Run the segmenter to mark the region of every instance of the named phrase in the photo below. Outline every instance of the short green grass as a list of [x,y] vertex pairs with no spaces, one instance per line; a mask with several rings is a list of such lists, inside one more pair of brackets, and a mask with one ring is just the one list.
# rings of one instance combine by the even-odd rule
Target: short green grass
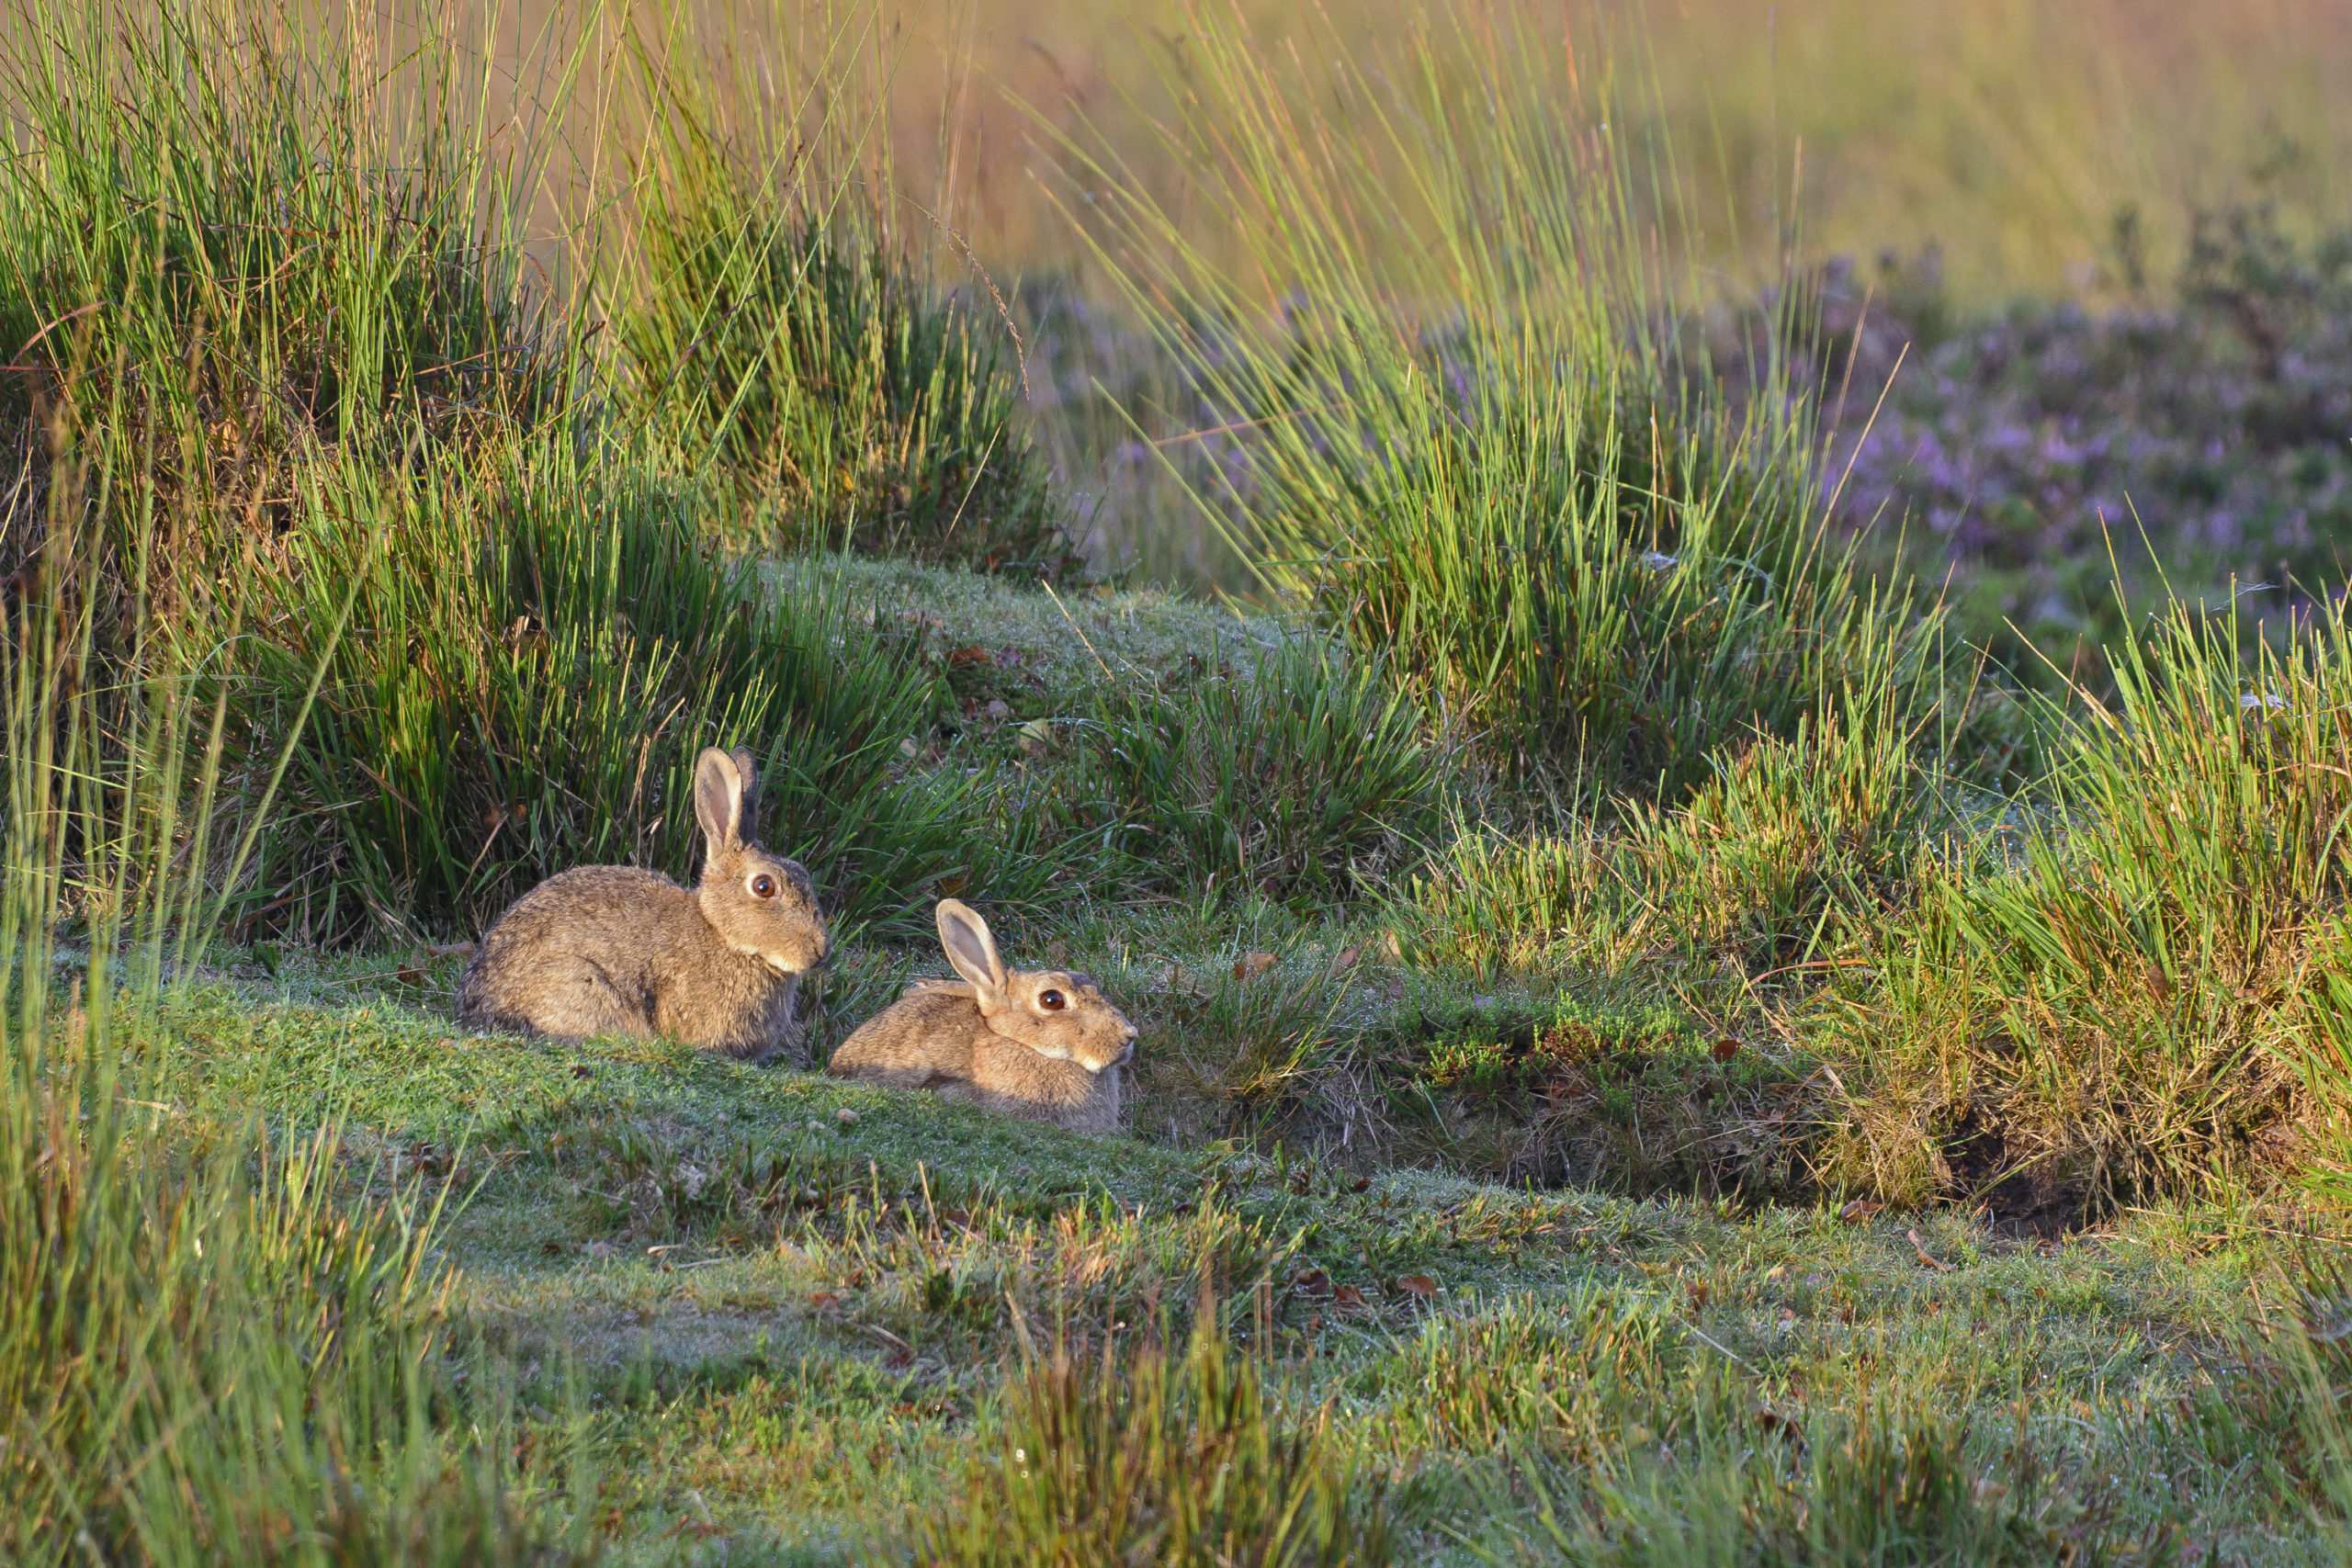
[[[1267,1156],[1225,1141],[1178,1148],[1150,1133],[1098,1141],[989,1118],[924,1096],[848,1089],[803,1071],[741,1067],[675,1046],[612,1042],[561,1045],[456,1035],[442,1007],[390,978],[287,964],[276,979],[236,966],[170,1000],[150,1021],[175,1062],[153,1114],[183,1119],[257,1111],[288,1128],[346,1117],[353,1179],[416,1177],[454,1201],[444,1240],[459,1309],[519,1364],[544,1436],[593,1456],[599,1533],[628,1562],[833,1560],[944,1498],[996,1442],[1023,1332],[1099,1338],[1190,1303],[1204,1258],[1235,1326],[1295,1410],[1323,1404],[1387,1479],[1406,1560],[1469,1562],[1539,1549],[1524,1520],[1488,1513],[1491,1493],[1528,1495],[1512,1457],[1565,1442],[1590,1466],[1701,1465],[1875,1408],[1935,1411],[1985,1475],[2025,1456],[2053,1478],[2058,1534],[2086,1548],[2254,1563],[2335,1560],[2286,1471],[2289,1435],[2232,1425],[2240,1329],[2260,1307],[2270,1246],[2266,1217],[2157,1211],[2056,1240],[2018,1238],[1962,1213],[1866,1213],[1517,1188],[1404,1168],[1363,1177],[1327,1153]],[[733,1145],[767,1148],[789,1173],[757,1191],[727,1172]],[[1577,1365],[1576,1337],[1604,1317],[1636,1347]]]

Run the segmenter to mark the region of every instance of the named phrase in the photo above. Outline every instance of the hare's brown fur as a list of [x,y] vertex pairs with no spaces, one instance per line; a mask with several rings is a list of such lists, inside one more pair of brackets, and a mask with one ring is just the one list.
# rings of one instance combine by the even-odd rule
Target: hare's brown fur
[[791,1042],[797,975],[823,961],[829,940],[805,869],[751,842],[755,790],[750,755],[707,750],[697,763],[695,808],[708,839],[704,875],[693,890],[649,870],[612,866],[580,867],[549,879],[516,900],[484,936],[461,983],[457,1017],[464,1027],[576,1038],[604,1034],[667,1036],[745,1059],[765,1059]]
[[944,945],[965,981],[957,983],[925,982],[856,1030],[832,1055],[828,1072],[883,1087],[927,1089],[998,1112],[1101,1135],[1118,1128],[1122,1069],[1131,1055],[1135,1030],[1087,976],[1059,971],[1006,971],[980,917],[955,900],[943,900],[938,912]]

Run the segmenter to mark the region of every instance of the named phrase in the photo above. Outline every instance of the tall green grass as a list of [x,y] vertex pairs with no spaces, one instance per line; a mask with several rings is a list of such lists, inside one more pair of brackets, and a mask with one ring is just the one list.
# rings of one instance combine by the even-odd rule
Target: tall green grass
[[759,754],[765,841],[810,863],[830,908],[853,919],[871,917],[907,886],[965,865],[954,797],[898,778],[901,742],[926,722],[935,697],[930,675],[848,618],[820,576],[779,588],[752,562],[723,557],[701,520],[708,502],[623,460],[583,460],[564,442],[492,447],[396,476],[342,467],[314,476],[280,570],[261,576],[266,625],[230,699],[248,753],[278,746],[285,716],[323,660],[326,672],[268,855],[243,894],[247,919],[314,938],[480,927],[536,882],[573,863],[629,862],[687,874],[698,845],[690,800],[692,759],[703,744],[748,744]]
[[1709,755],[1760,731],[1787,736],[1847,681],[1885,658],[1921,662],[1912,633],[1887,641],[1878,608],[1818,526],[1805,415],[1771,364],[1756,371],[1773,390],[1734,421],[1703,391],[1704,367],[1678,355],[1672,323],[1680,299],[1633,219],[1639,181],[1674,185],[1671,166],[1639,167],[1608,138],[1609,91],[1582,91],[1557,41],[1512,18],[1409,8],[1398,42],[1369,58],[1286,56],[1261,48],[1236,13],[1188,6],[1184,47],[1167,66],[1177,115],[1160,133],[1193,184],[1183,208],[1155,202],[1108,152],[1073,143],[1069,156],[1096,205],[1083,221],[1164,349],[1186,367],[1211,430],[1237,458],[1203,512],[1220,525],[1232,512],[1270,590],[1312,603],[1363,653],[1385,658],[1427,707],[1521,772],[1572,776],[1592,791],[1675,801],[1710,775]]
[[1872,1085],[1851,1109],[1854,1128],[1883,1170],[1896,1145],[1945,1150],[1909,1184],[1979,1196],[2036,1192],[2093,1208],[2216,1189],[2258,1190],[2314,1160],[2343,1168],[2343,1110],[2352,1087],[2344,1070],[2341,987],[2348,893],[2346,814],[2352,797],[2352,628],[2333,603],[2284,644],[2241,637],[2236,626],[2176,604],[2155,613],[2111,658],[2117,698],[2051,716],[2063,737],[2049,806],[2018,827],[2005,873],[1946,879],[1917,919],[1889,928],[1877,963],[1881,989],[1855,1017],[1873,1043]]
[[[0,638],[0,698],[5,698],[5,818],[0,820],[0,1557],[11,1562],[246,1563],[570,1562],[585,1550],[521,1506],[513,1404],[461,1377],[437,1200],[413,1187],[374,1193],[331,1127],[304,1137],[199,1121],[174,1103],[173,1043],[154,1003],[218,923],[215,865],[230,882],[248,844],[226,843],[225,713],[206,697],[202,642],[183,637],[148,592],[174,516],[156,508],[157,474],[110,467],[121,442],[74,446],[70,381],[30,587],[6,600]],[[117,489],[142,499],[102,526]],[[99,413],[126,400],[118,381]]]
[[1336,899],[1379,892],[1437,829],[1446,753],[1423,737],[1419,715],[1400,701],[1377,662],[1346,658],[1310,639],[1272,649],[1236,649],[1244,668],[1210,671],[1187,689],[1106,700],[1081,789],[1119,813],[1107,835],[1136,863],[1139,876],[1161,889],[1250,889],[1272,897]]
[[401,444],[535,423],[562,408],[576,362],[548,299],[526,292],[521,220],[530,195],[482,117],[458,112],[480,89],[453,49],[402,50],[364,7],[174,4],[137,10],[34,1],[0,48],[0,83],[14,141],[0,190],[0,340],[16,367],[0,407],[18,417],[74,375],[85,405],[119,378],[133,418],[110,434],[130,444],[152,440],[158,468],[233,513],[273,522],[288,500],[288,457],[325,447],[397,456]]
[[1791,739],[1764,734],[1736,752],[1726,747],[1710,758],[1712,776],[1678,807],[1635,803],[1613,823],[1579,816],[1518,833],[1461,832],[1396,901],[1420,931],[1423,952],[1487,971],[1564,962],[1606,970],[1667,960],[1700,959],[1757,978],[1804,974],[1846,962],[1874,937],[1890,911],[1908,908],[1922,870],[1954,850],[1959,809],[1928,718],[1906,718],[1897,692],[1866,683],[1890,671],[1883,663],[1798,725]]
[[[637,180],[619,284],[629,298],[619,317],[635,414],[664,435],[691,468],[728,480],[751,536],[789,546],[820,545],[1051,574],[1068,564],[1060,503],[1017,406],[1025,389],[1015,333],[1001,299],[951,232],[867,171],[888,129],[858,93],[851,28],[876,20],[856,13],[826,36],[808,80],[754,81],[751,62],[704,61],[675,37],[662,50],[641,40],[636,54],[653,120]],[[943,264],[978,277],[975,287],[950,293],[933,277]],[[805,109],[796,93],[826,105]]]
[[1107,1341],[1097,1362],[1061,1345],[1035,1357],[1013,1389],[1000,1452],[975,1467],[957,1494],[914,1525],[914,1560],[922,1563],[1068,1568],[1107,1562],[1149,1562],[1186,1568],[1247,1563],[1273,1568],[1377,1568],[1396,1553],[1380,1500],[1350,1495],[1374,1483],[1357,1477],[1353,1453],[1328,1407],[1306,1422],[1283,1418],[1259,1367],[1232,1344],[1205,1299],[1182,1357],[1148,1341],[1125,1350]]
[[1815,1415],[1804,1428],[1768,1422],[1736,1458],[1726,1451],[1730,1432],[1706,1432],[1707,1458],[1691,1464],[1669,1464],[1663,1456],[1627,1456],[1591,1477],[1566,1466],[1527,1465],[1521,1472],[1535,1499],[1536,1528],[1521,1532],[1521,1560],[1623,1568],[1795,1568],[1799,1564],[1971,1564],[2007,1568],[2052,1562],[2095,1564],[2179,1561],[2178,1539],[2165,1530],[2143,1541],[2069,1487],[2064,1475],[2019,1440],[2007,1454],[1972,1453],[1967,1432],[1934,1411],[1883,1407]]
[[[0,51],[0,86],[18,108],[21,145],[0,181],[0,323],[24,326],[14,417],[33,448],[29,497],[48,474],[35,426],[65,399],[107,412],[76,426],[132,484],[93,495],[94,516],[115,535],[105,597],[128,593],[131,539],[152,525],[158,618],[221,708],[228,803],[265,852],[244,869],[232,931],[332,941],[478,928],[534,881],[582,861],[628,861],[686,874],[695,848],[683,772],[704,744],[748,744],[760,753],[769,841],[808,861],[837,917],[887,916],[944,876],[1007,898],[1031,895],[1056,868],[1013,853],[987,784],[910,777],[900,750],[937,700],[929,677],[847,615],[820,582],[781,592],[744,557],[728,476],[665,454],[661,412],[631,402],[633,366],[613,337],[642,344],[715,299],[692,278],[633,273],[599,206],[562,233],[550,275],[526,232],[591,39],[553,62],[549,101],[520,104],[497,133],[495,57],[440,15],[381,25],[367,9],[175,0],[146,28],[125,13],[41,11]],[[751,342],[771,393],[832,434],[814,494],[838,498],[852,453],[896,452],[884,489],[916,476],[940,528],[968,501],[975,540],[1003,519],[1011,483],[1037,520],[1043,494],[1007,419],[1013,379],[959,314],[865,231],[794,220],[792,254],[771,252],[782,230],[729,228],[692,253],[729,277],[775,263],[751,313],[696,321],[695,354]],[[651,221],[671,209],[661,171],[718,178],[724,149],[699,165],[641,158],[611,201]],[[956,448],[933,393],[996,424]],[[600,276],[616,286],[617,334],[590,318]],[[9,532],[8,568],[40,538],[37,505]],[[262,807],[255,790],[291,745],[289,786]],[[130,656],[103,617],[94,653],[111,669]],[[772,472],[761,502],[802,516]],[[709,366],[691,365],[676,384],[708,390]],[[804,337],[833,360],[794,358]]]

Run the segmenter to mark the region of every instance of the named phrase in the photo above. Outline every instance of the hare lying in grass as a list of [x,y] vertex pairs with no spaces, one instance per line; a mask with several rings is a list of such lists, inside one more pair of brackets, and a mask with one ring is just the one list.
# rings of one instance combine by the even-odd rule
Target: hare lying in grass
[[962,981],[920,981],[897,1003],[864,1023],[836,1049],[826,1069],[832,1074],[888,1088],[925,1089],[1002,1113],[1102,1135],[1118,1130],[1121,1068],[1130,1060],[1136,1031],[1086,975],[1059,971],[1008,971],[980,915],[956,899],[944,899],[935,914],[944,949]]
[[618,866],[582,866],[549,878],[514,902],[483,937],[461,981],[457,1015],[461,1027],[566,1037],[609,1034],[665,1036],[748,1060],[766,1060],[795,1037],[793,1008],[797,976],[825,960],[829,937],[806,870],[753,842],[756,785],[751,752],[707,749],[697,760],[694,806],[707,843],[703,877],[691,891],[653,871]]

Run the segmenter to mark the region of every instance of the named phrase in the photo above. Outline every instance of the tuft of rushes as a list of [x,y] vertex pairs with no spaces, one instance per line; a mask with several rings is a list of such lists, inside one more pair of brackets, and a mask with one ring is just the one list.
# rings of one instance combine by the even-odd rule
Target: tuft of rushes
[[1377,892],[1438,826],[1443,750],[1425,738],[1420,714],[1399,698],[1376,659],[1343,657],[1318,639],[1302,638],[1256,655],[1238,669],[1215,668],[1173,694],[1156,689],[1103,697],[1082,789],[1093,806],[1116,813],[1110,838],[1132,858],[1142,882],[1167,890],[1250,889],[1273,898],[1329,902]]
[[317,47],[296,8],[174,0],[148,28],[134,19],[44,10],[0,51],[0,81],[22,106],[27,146],[0,180],[0,321],[25,325],[15,416],[29,456],[0,538],[0,571],[15,572],[40,552],[46,489],[80,482],[57,468],[41,425],[69,431],[91,524],[107,532],[92,656],[111,672],[144,658],[117,605],[145,593],[159,609],[144,634],[174,643],[198,702],[220,708],[222,806],[261,852],[241,866],[232,931],[338,942],[478,928],[536,880],[584,861],[634,862],[688,875],[695,848],[686,775],[701,745],[749,743],[763,756],[764,835],[810,863],[838,918],[859,923],[946,874],[1006,897],[1031,895],[1053,874],[973,829],[995,826],[1000,804],[980,788],[903,777],[899,748],[934,700],[930,681],[812,581],[781,590],[724,547],[713,488],[662,475],[647,437],[605,423],[615,362],[565,297],[534,295],[520,222],[543,148],[492,144],[444,17],[409,56],[359,8],[336,17],[335,47]]
[[2034,1193],[2078,1210],[2272,1184],[2299,1166],[2344,1168],[2346,997],[2335,979],[2351,942],[2342,823],[2352,800],[2352,631],[2339,604],[2322,608],[2298,636],[2278,646],[2175,601],[2110,657],[2117,697],[2051,716],[2060,737],[2050,807],[2023,820],[2004,871],[1942,880],[1914,919],[1889,928],[1879,958],[1880,994],[1857,1000],[1851,1029],[1871,1040],[1871,1084],[1852,1097],[1849,1168],[1896,1167],[1893,1149],[1908,1144],[1938,1151],[1909,1184],[1971,1197]]
[[[1710,777],[1710,754],[1760,732],[1784,736],[1884,658],[1928,702],[1931,638],[1860,585],[1817,513],[1808,418],[1777,363],[1749,368],[1770,390],[1733,418],[1670,331],[1678,299],[1646,249],[1634,187],[1645,173],[1608,138],[1608,97],[1581,91],[1557,41],[1510,18],[1408,6],[1396,45],[1353,61],[1333,49],[1328,81],[1259,46],[1237,13],[1187,6],[1183,50],[1165,68],[1180,116],[1164,130],[1165,150],[1189,172],[1188,204],[1162,204],[1106,149],[1066,144],[1096,207],[1072,211],[1166,353],[1184,367],[1212,434],[1236,434],[1232,465],[1193,486],[1202,513],[1259,562],[1266,589],[1313,606],[1361,653],[1380,658],[1428,712],[1522,776],[1575,777],[1590,790],[1672,804]],[[1197,210],[1230,216],[1216,233],[1179,219]],[[1669,190],[1676,172],[1662,160],[1649,174]]]
[[1606,971],[1668,958],[1699,958],[1754,977],[1837,963],[1876,934],[1890,909],[1908,907],[1925,859],[1935,863],[1955,823],[1950,787],[1917,746],[1917,732],[1886,704],[1855,693],[1781,738],[1767,735],[1711,758],[1712,776],[1678,807],[1635,803],[1614,826],[1592,819],[1523,833],[1463,832],[1400,901],[1421,926],[1424,952],[1485,972],[1534,966],[1561,957]]
[[[219,926],[216,878],[233,884],[252,840],[223,848],[236,781],[223,776],[227,718],[198,663],[209,645],[177,637],[146,592],[172,517],[154,507],[155,475],[110,468],[120,444],[74,446],[62,420],[31,585],[0,605],[0,699],[5,699],[5,812],[0,814],[0,1560],[33,1565],[96,1561],[155,1564],[573,1562],[587,1550],[524,1507],[513,1404],[459,1373],[438,1201],[414,1187],[368,1193],[332,1123],[302,1137],[209,1122],[174,1102],[175,1044],[157,999]],[[101,526],[102,496],[115,484],[145,498],[123,532]],[[276,771],[265,765],[250,798],[266,814]]]
[[[797,128],[778,139],[769,127],[725,137],[712,85],[656,70],[645,61],[657,120],[637,189],[616,323],[627,355],[632,412],[668,441],[690,469],[727,482],[744,513],[738,530],[786,547],[819,546],[1051,574],[1067,564],[1068,543],[1044,458],[1017,413],[1023,375],[1010,321],[992,320],[989,301],[944,290],[932,280],[932,254],[899,241],[885,197],[866,201],[849,193],[865,182],[838,175],[832,144],[855,131],[849,108],[829,107],[812,150]],[[777,143],[766,162],[738,143]]]
[[401,477],[345,465],[316,475],[278,570],[260,577],[266,618],[251,671],[229,694],[248,755],[284,745],[283,718],[316,671],[325,673],[266,854],[242,897],[252,921],[318,938],[480,927],[540,878],[579,863],[639,863],[686,877],[699,853],[691,800],[691,761],[704,744],[750,744],[761,756],[761,835],[770,846],[805,859],[836,915],[865,919],[908,885],[963,863],[962,830],[947,796],[897,779],[900,741],[922,726],[934,700],[931,677],[850,618],[819,575],[776,584],[753,563],[721,557],[700,525],[701,499],[621,459],[582,460],[566,442],[504,446]]
[[19,137],[0,186],[0,334],[17,371],[0,389],[0,415],[52,407],[69,379],[85,406],[119,399],[123,418],[103,434],[225,513],[274,522],[290,490],[289,463],[323,446],[397,457],[404,443],[448,444],[543,422],[568,406],[580,360],[560,320],[526,292],[517,205],[526,187],[503,176],[485,124],[465,124],[450,108],[469,96],[458,51],[421,50],[403,60],[365,6],[330,7],[342,48],[315,48],[311,13],[281,3],[62,6],[36,0],[0,49],[0,88]]
[[1098,1363],[1057,1343],[1049,1356],[1034,1358],[1013,1389],[998,1455],[975,1466],[957,1493],[913,1525],[913,1561],[928,1565],[1080,1568],[1094,1563],[1144,1562],[1190,1568],[1240,1562],[1283,1568],[1375,1568],[1394,1559],[1379,1489],[1356,1476],[1353,1459],[1328,1407],[1304,1424],[1287,1417],[1269,1394],[1257,1364],[1232,1347],[1205,1300],[1181,1358],[1150,1341],[1122,1352],[1107,1339]]
[[1517,1527],[1521,1560],[1629,1568],[1789,1568],[1814,1563],[1964,1563],[2009,1568],[2056,1562],[2093,1564],[2178,1561],[2178,1539],[2168,1529],[2139,1540],[2020,1442],[2005,1453],[1976,1453],[1968,1430],[1932,1412],[1878,1405],[1849,1414],[1820,1412],[1801,1424],[1782,1421],[1766,1405],[1745,1432],[1746,1450],[1684,1464],[1648,1455],[1623,1459],[1595,1476],[1559,1463],[1524,1463],[1520,1479],[1536,1499],[1534,1527]]

